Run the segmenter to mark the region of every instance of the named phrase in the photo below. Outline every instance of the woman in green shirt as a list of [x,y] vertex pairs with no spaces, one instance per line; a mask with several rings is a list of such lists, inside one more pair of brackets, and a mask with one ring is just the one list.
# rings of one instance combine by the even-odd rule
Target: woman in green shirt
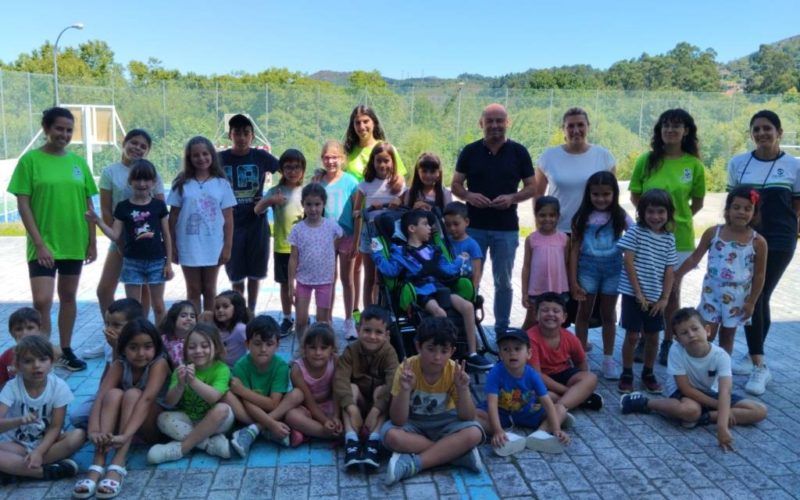
[[27,259],[34,307],[40,312],[42,319],[41,331],[49,336],[51,329],[50,314],[57,275],[59,304],[58,321],[59,339],[62,354],[58,364],[74,372],[87,368],[85,363],[72,352],[71,339],[76,316],[76,295],[83,263],[92,263],[97,257],[94,225],[84,220],[84,213],[93,207],[91,197],[98,192],[89,168],[84,159],[66,149],[72,138],[75,117],[65,108],[54,107],[43,112],[42,125],[46,142],[41,148],[29,151],[19,159],[7,190],[17,197],[19,214],[27,232]]
[[[642,194],[651,189],[663,189],[669,193],[675,207],[675,224],[674,233],[678,258],[677,269],[695,248],[695,241],[692,216],[702,209],[705,195],[705,169],[700,159],[696,125],[691,115],[685,109],[669,109],[662,113],[655,125],[651,142],[651,151],[642,154],[636,161],[629,187],[632,202],[636,207]],[[672,341],[672,329],[669,321],[666,321],[664,339],[661,345],[658,357],[659,363],[666,366],[669,349]],[[671,295],[664,315],[668,319],[680,305],[680,293],[676,290]],[[637,346],[637,356],[643,347]]]

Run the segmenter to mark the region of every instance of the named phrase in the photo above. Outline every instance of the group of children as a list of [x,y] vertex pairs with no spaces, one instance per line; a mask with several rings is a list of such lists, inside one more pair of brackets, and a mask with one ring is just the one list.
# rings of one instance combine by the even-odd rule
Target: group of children
[[[529,310],[523,328],[497,332],[498,362],[494,364],[478,353],[474,305],[445,286],[453,277],[469,277],[477,290],[482,272],[480,247],[466,234],[467,209],[442,186],[441,161],[429,152],[419,156],[410,190],[396,171],[397,153],[388,142],[375,145],[360,183],[342,170],[346,156],[335,140],[324,145],[318,182],[305,183],[306,158],[291,148],[276,161],[282,180],[265,195],[240,196],[256,218],[273,208],[275,280],[281,284],[282,317],[251,316],[255,303],[249,284],[247,301],[240,291],[215,292],[218,267],[237,255],[237,264],[225,268],[241,292],[245,279],[263,278],[256,255],[239,246],[264,248],[263,235],[237,235],[236,225],[247,216],[236,214],[237,196],[210,142],[199,136],[187,144],[183,170],[166,202],[154,198],[155,168],[145,160],[134,161],[129,170],[130,199],[117,205],[111,226],[89,211],[85,216],[124,249],[122,273],[128,298],[113,302],[105,311],[106,367],[94,399],[70,409],[73,430],[64,431],[71,392],[66,383],[52,373],[53,347],[38,332],[40,317],[26,307],[12,314],[8,328],[18,344],[0,357],[0,429],[0,472],[11,475],[58,479],[78,474],[72,456],[88,439],[94,446],[93,464],[72,491],[75,498],[112,498],[121,492],[128,450],[135,439],[151,444],[146,459],[155,464],[179,459],[197,449],[222,458],[246,454],[258,437],[291,447],[313,438],[343,441],[345,467],[379,468],[381,447],[392,452],[385,478],[390,484],[429,468],[449,463],[480,472],[483,466],[476,447],[488,437],[496,454],[507,456],[525,449],[559,453],[571,439],[564,431],[575,423],[569,409],[601,410],[604,403],[586,357],[589,312],[599,298],[604,346],[603,376],[619,379],[622,413],[656,411],[690,426],[716,421],[720,446],[731,448],[730,423],[754,423],[766,417],[766,407],[731,393],[730,355],[735,329],[749,318],[763,282],[765,243],[749,226],[758,209],[758,196],[748,189],[733,189],[725,202],[725,224],[706,231],[696,251],[677,269],[672,201],[666,191],[650,190],[639,199],[636,222],[619,206],[619,187],[613,173],[601,172],[590,176],[569,236],[558,231],[559,201],[541,196],[535,203],[537,230],[526,239],[522,277],[523,305]],[[667,399],[650,399],[633,390],[634,347],[641,334],[645,337],[641,384],[650,394],[663,392],[653,370],[668,294],[707,252],[710,260],[699,309],[682,309],[670,319],[677,341],[669,350]],[[389,340],[391,314],[373,304],[376,272],[412,283],[418,307],[430,314],[417,328],[414,344],[417,354],[400,362]],[[388,207],[407,206],[389,250],[371,237],[366,224]],[[346,348],[339,350],[331,324],[337,257],[344,291]],[[189,298],[163,310],[163,282],[172,277],[171,261],[182,265]],[[614,373],[615,307],[619,293],[622,297],[622,325],[626,330],[621,374]],[[356,303],[352,270],[359,257],[365,267],[364,308],[359,319],[352,314]],[[466,366],[488,370],[484,402],[475,405]],[[243,116],[231,122],[231,136],[242,150],[252,142],[252,124]],[[300,355],[289,363],[276,353],[282,337],[296,330]],[[431,211],[441,212],[453,259],[432,242],[435,223]],[[467,351],[460,361],[452,359],[461,336],[445,312],[450,307],[462,317]],[[139,301],[143,284],[149,286],[158,325],[150,324]],[[575,336],[565,329],[569,296],[579,302]],[[315,294],[318,322],[308,325],[311,294]],[[719,329],[721,349],[710,344]],[[526,437],[518,433],[517,426],[533,430]]]

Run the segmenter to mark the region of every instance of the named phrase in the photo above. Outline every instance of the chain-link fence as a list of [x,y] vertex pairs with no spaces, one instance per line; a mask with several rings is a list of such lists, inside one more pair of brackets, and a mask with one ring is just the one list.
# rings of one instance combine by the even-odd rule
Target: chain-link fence
[[[480,137],[478,119],[482,108],[493,101],[506,105],[513,123],[508,135],[527,146],[535,159],[546,147],[563,142],[560,126],[563,111],[577,105],[587,110],[591,120],[590,141],[607,147],[617,159],[620,178],[628,177],[634,158],[647,149],[655,120],[666,108],[683,107],[693,115],[698,125],[703,161],[711,168],[710,188],[722,188],[724,164],[735,153],[747,149],[749,117],[758,109],[769,108],[778,112],[784,120],[784,143],[797,143],[800,98],[789,94],[780,96],[710,93],[597,90],[540,90],[479,87],[471,83],[421,86],[399,85],[376,89],[338,86],[324,82],[310,84],[304,81],[292,84],[263,86],[229,85],[195,89],[183,84],[168,82],[145,86],[90,86],[59,84],[60,99],[63,104],[114,105],[124,128],[146,128],[155,138],[150,157],[168,181],[180,169],[183,147],[189,137],[201,134],[221,146],[228,144],[222,119],[226,113],[248,113],[278,154],[290,146],[305,152],[311,165],[316,165],[321,144],[328,138],[343,139],[349,115],[355,105],[366,102],[376,110],[389,140],[397,146],[406,164],[412,165],[419,152],[429,150],[441,155],[449,179],[458,152],[463,145]],[[41,111],[53,104],[53,80],[51,75],[0,71],[0,159],[15,160],[38,131]],[[107,147],[93,152],[96,175],[103,165],[119,160],[119,150]]]

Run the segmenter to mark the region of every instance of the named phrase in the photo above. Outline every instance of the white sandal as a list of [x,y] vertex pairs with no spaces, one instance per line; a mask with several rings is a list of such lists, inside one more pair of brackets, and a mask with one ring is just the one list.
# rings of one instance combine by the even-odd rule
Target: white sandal
[[[98,484],[98,482],[90,479],[88,477],[83,479],[78,480],[73,488],[72,497],[78,499],[88,499],[95,495]],[[103,467],[96,465],[90,465],[87,472],[92,471],[99,474],[98,481],[105,474],[105,470]],[[77,492],[78,488],[86,489],[86,491]]]
[[116,472],[121,478],[119,481],[111,479],[105,478],[100,481],[97,489],[102,488],[110,491],[107,492],[96,491],[96,498],[101,499],[109,499],[114,498],[119,495],[121,491],[122,481],[126,476],[127,472],[126,468],[113,464],[108,466],[107,472]]

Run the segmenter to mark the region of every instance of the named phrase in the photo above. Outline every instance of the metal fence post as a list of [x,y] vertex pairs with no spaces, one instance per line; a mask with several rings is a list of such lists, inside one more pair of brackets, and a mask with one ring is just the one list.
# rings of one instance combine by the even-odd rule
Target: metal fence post
[[31,77],[30,72],[27,72],[27,80],[28,102],[28,115],[29,129],[29,133],[31,137],[34,135],[34,128],[32,116],[33,116],[32,103]]
[[269,141],[269,84],[265,84],[265,120],[264,127],[265,125],[264,132],[265,136]]
[[7,132],[6,125],[5,115],[4,96],[4,72],[0,69],[0,120],[2,124],[3,144],[3,159],[8,158]]
[[640,108],[639,120],[638,131],[638,137],[640,145],[641,147],[642,141],[642,136],[643,118],[644,96],[644,90],[641,91]]
[[550,91],[548,111],[548,125],[547,130],[548,138],[552,130],[552,118],[554,98],[554,89],[551,88]]
[[415,88],[413,84],[411,87],[411,96],[410,117],[410,124],[413,129],[414,123],[415,101]]

